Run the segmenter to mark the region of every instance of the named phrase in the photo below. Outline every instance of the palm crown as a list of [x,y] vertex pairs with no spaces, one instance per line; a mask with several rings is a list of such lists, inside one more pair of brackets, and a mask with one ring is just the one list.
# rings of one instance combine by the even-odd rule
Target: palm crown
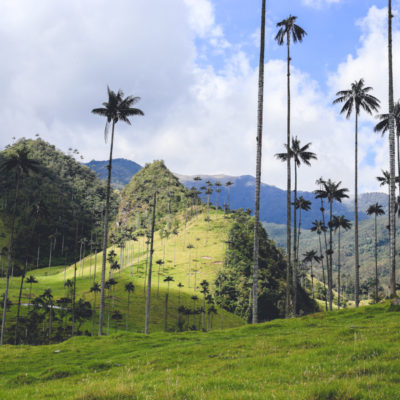
[[301,147],[300,140],[296,137],[292,139],[292,143],[289,149],[285,143],[285,147],[288,151],[284,153],[277,153],[276,156],[280,161],[286,161],[288,156],[291,158],[293,158],[296,165],[298,167],[303,163],[309,166],[311,165],[310,160],[317,159],[316,154],[312,152],[308,151],[308,150],[312,143],[308,143]]
[[105,139],[107,142],[108,131],[108,127],[111,122],[116,123],[120,120],[130,125],[132,125],[128,117],[136,115],[144,115],[143,111],[137,108],[131,107],[140,100],[140,97],[126,96],[128,97],[124,98],[124,94],[122,90],[120,90],[116,93],[107,86],[108,96],[108,102],[103,102],[103,108],[96,108],[92,110],[92,113],[103,116],[107,118],[105,129]]
[[340,112],[342,114],[346,114],[346,118],[350,118],[353,111],[355,109],[357,115],[359,115],[361,108],[371,115],[373,111],[378,111],[380,104],[380,100],[368,93],[372,90],[372,87],[365,87],[364,81],[365,80],[361,79],[352,83],[350,90],[345,90],[337,92],[336,95],[338,96],[333,102],[333,104],[344,103],[344,104]]
[[283,45],[286,37],[290,40],[290,36],[295,44],[297,42],[302,42],[304,36],[308,34],[299,25],[295,24],[297,17],[291,15],[286,19],[280,21],[276,26],[280,28],[275,38],[279,45]]

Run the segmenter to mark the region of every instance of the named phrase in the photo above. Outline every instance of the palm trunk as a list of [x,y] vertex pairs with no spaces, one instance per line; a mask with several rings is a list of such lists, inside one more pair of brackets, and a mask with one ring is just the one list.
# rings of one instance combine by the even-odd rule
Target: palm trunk
[[293,210],[294,218],[293,244],[293,254],[294,258],[293,263],[292,279],[293,291],[293,317],[296,317],[297,311],[297,212],[296,208],[297,198],[297,171],[296,162],[294,162],[294,174],[295,178],[294,195],[294,206]]
[[389,74],[389,143],[390,169],[390,207],[389,214],[390,222],[389,226],[390,242],[390,266],[391,270],[390,287],[391,297],[396,297],[396,281],[395,258],[395,145],[393,112],[394,108],[393,93],[393,78],[392,55],[392,7],[391,0],[388,0],[388,58],[389,66],[388,70]]
[[15,329],[15,333],[14,344],[17,345],[18,343],[18,329],[20,313],[21,306],[21,302],[23,286],[26,270],[26,265],[23,273],[21,277],[21,280],[19,293],[17,311],[16,322]]
[[289,150],[290,146],[290,36],[288,31],[287,36],[287,260],[286,283],[286,308],[285,312],[287,318],[289,315],[289,308],[290,286],[291,253],[291,171]]
[[377,215],[375,212],[375,302],[378,302],[378,269],[377,250]]
[[164,332],[167,332],[167,328],[168,314],[168,292],[165,296],[165,301],[164,318]]
[[[324,291],[326,292],[326,283],[325,276],[324,261],[324,257],[322,251],[321,235],[319,233],[318,238],[319,236],[319,241],[321,260],[321,264],[323,277]],[[327,305],[327,300],[326,293],[325,294],[325,310],[326,312],[328,308]]]
[[311,261],[311,275],[312,291],[312,296],[313,300],[315,298],[314,291],[313,275],[313,271],[312,260]]
[[0,345],[4,344],[5,325],[6,319],[6,312],[8,299],[9,279],[10,272],[12,263],[12,256],[14,235],[14,231],[16,215],[16,210],[18,197],[19,183],[19,179],[20,175],[17,169],[16,174],[16,189],[13,210],[11,222],[11,229],[9,245],[8,256],[8,265],[6,273],[6,284],[4,296],[3,312],[2,319],[2,323],[0,339]]
[[103,335],[104,312],[105,302],[104,304],[105,290],[105,285],[106,263],[107,252],[108,236],[108,227],[109,213],[110,199],[111,183],[112,161],[114,134],[115,123],[113,120],[112,128],[112,132],[109,161],[108,170],[107,188],[105,213],[104,222],[103,250],[102,270],[101,283],[100,303],[99,316],[99,324],[98,335]]
[[358,229],[358,115],[356,111],[355,118],[355,190],[354,206],[355,212],[354,218],[355,234],[355,246],[354,250],[355,252],[355,306],[358,307],[359,305],[359,252]]
[[332,212],[333,200],[329,201],[330,207],[330,221],[329,226],[330,224],[329,233],[329,265],[327,269],[328,281],[328,292],[329,310],[332,311],[333,296],[332,295],[332,272],[333,260],[332,258],[333,254],[332,243],[333,245],[332,230]]
[[127,309],[126,324],[126,329],[128,332],[128,328],[129,314],[130,298],[130,293],[128,290],[128,298]]
[[340,274],[341,272],[341,268],[340,249],[340,227],[339,225],[338,236],[338,308],[339,310],[341,305],[340,298],[341,282],[341,278]]
[[154,240],[154,233],[155,221],[156,199],[156,191],[154,194],[153,214],[152,219],[151,234],[150,251],[149,268],[147,288],[146,302],[145,315],[145,334],[149,334],[149,328],[150,306],[151,289],[152,267],[153,248]]

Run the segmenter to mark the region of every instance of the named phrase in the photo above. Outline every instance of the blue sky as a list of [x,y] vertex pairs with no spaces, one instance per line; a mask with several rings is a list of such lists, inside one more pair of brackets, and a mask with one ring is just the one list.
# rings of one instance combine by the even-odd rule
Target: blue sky
[[[113,0],[37,0],[3,0],[0,4],[0,50],[4,61],[0,65],[0,116],[1,122],[0,149],[13,141],[12,137],[35,137],[36,132],[65,152],[71,147],[79,150],[85,161],[107,159],[108,149],[102,138],[104,121],[89,112],[106,100],[106,86],[141,98],[139,105],[146,117],[134,119],[132,127],[118,123],[114,154],[144,164],[155,159],[164,159],[167,166],[175,172],[190,175],[204,174],[255,175],[255,163],[259,25],[261,0]],[[387,110],[386,0],[267,0],[267,44],[265,66],[265,106],[262,181],[283,188],[287,185],[285,168],[273,155],[282,151],[286,135],[286,49],[275,44],[276,23],[291,14],[298,16],[298,22],[308,33],[303,43],[292,46],[292,131],[303,143],[310,142],[318,157],[312,168],[302,167],[299,172],[299,187],[304,190],[315,190],[315,180],[321,176],[341,181],[353,192],[354,132],[353,120],[345,121],[332,101],[337,91],[348,88],[353,81],[363,78],[374,90],[373,94],[382,100],[382,112]],[[380,190],[375,177],[388,167],[388,141],[371,132],[376,119],[362,114],[360,120],[359,154],[360,191]],[[397,17],[394,32],[394,71],[400,71],[400,31]],[[400,84],[395,73],[395,98],[400,98]],[[393,5],[396,11],[400,2],[396,0]]]

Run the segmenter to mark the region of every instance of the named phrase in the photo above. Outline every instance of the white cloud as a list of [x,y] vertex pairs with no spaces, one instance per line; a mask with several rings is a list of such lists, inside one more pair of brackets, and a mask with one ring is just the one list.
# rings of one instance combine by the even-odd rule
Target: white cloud
[[[77,148],[89,159],[106,159],[109,151],[102,138],[104,121],[89,112],[106,100],[106,84],[115,90],[121,88],[128,94],[143,97],[138,105],[145,113],[145,117],[133,119],[133,126],[117,125],[114,157],[126,157],[142,164],[162,158],[173,171],[185,174],[212,173],[255,174],[255,149],[258,70],[249,63],[249,55],[233,47],[223,67],[217,71],[210,65],[198,66],[198,59],[203,53],[196,45],[198,38],[222,49],[229,44],[215,18],[210,0],[168,0],[168,8],[163,0],[114,1],[98,0],[43,1],[34,4],[28,0],[16,2],[7,0],[0,3],[0,49],[4,62],[0,64],[0,83],[3,89],[0,101],[0,116],[2,123],[1,146],[11,143],[11,136],[33,137],[36,132],[62,149]],[[330,94],[323,93],[311,77],[294,68],[292,72],[292,131],[303,143],[310,142],[318,157],[312,168],[300,167],[299,187],[313,191],[315,180],[321,176],[343,181],[344,186],[353,187],[353,123],[339,117],[337,108],[330,105],[335,92],[346,87],[361,76],[377,90],[378,96],[384,98],[386,91],[385,37],[381,10],[373,8],[361,24],[363,34],[357,54],[347,59],[329,79]],[[279,60],[269,60],[265,67],[265,126],[264,130],[263,181],[284,188],[286,184],[285,168],[273,155],[282,151],[286,136],[286,63]],[[379,174],[386,161],[386,142],[372,132],[367,120],[363,119],[360,133],[361,187],[365,189],[378,188],[371,177]],[[376,164],[369,167],[364,158],[370,157],[372,147]],[[395,41],[400,39],[399,32],[395,32]]]
[[325,5],[331,5],[329,4],[339,3],[344,0],[302,0],[302,3],[307,6],[309,6],[315,8],[320,8]]

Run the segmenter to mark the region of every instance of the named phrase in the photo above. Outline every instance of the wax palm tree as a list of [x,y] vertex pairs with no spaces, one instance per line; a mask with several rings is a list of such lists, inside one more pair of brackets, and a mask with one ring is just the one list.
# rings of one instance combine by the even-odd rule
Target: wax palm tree
[[297,244],[297,259],[298,261],[298,256],[300,244],[300,240],[302,217],[302,211],[309,211],[311,208],[311,201],[307,200],[302,196],[300,196],[297,200],[296,205],[295,203],[295,208],[299,210],[299,221],[298,225]]
[[311,250],[302,255],[304,256],[303,261],[305,263],[310,263],[311,280],[312,284],[312,297],[314,300],[314,285],[313,278],[314,280],[313,265],[313,261],[315,261],[318,263],[320,262],[322,258],[319,256],[318,256],[316,251],[315,250]]
[[394,113],[393,82],[393,71],[392,48],[392,20],[393,16],[392,11],[392,4],[391,0],[388,0],[388,87],[389,119],[389,148],[390,170],[390,191],[389,189],[390,197],[389,219],[390,251],[390,266],[391,270],[390,285],[391,296],[396,297],[396,275],[395,254],[396,250],[395,241],[395,165]]
[[98,282],[94,282],[90,290],[91,293],[94,293],[94,299],[92,317],[92,333],[93,335],[94,320],[96,309],[96,301],[97,293],[101,292],[101,290],[100,286]]
[[[307,34],[303,28],[296,24],[297,17],[289,15],[289,17],[276,24],[279,29],[275,39],[279,45],[283,45],[286,41],[287,49],[287,143],[286,141],[287,150],[289,151],[291,139],[291,108],[290,85],[290,63],[291,59],[290,52],[290,47],[291,41],[301,43]],[[287,274],[286,297],[286,317],[289,313],[289,290],[290,284],[289,271],[291,267],[291,174],[290,157],[287,157],[287,238]]]
[[259,258],[259,219],[260,197],[261,173],[262,143],[263,119],[263,107],[264,85],[264,70],[265,36],[265,25],[266,1],[262,0],[261,19],[260,42],[259,74],[258,81],[258,98],[257,121],[257,140],[256,167],[255,205],[255,213],[253,253],[253,276],[252,299],[252,322],[253,324],[258,322],[258,280]]
[[[68,290],[66,291],[71,292],[72,288],[74,287],[74,283],[73,280],[69,279],[65,281],[64,286]],[[71,293],[68,294],[71,295]]]
[[110,204],[111,181],[112,163],[113,156],[114,134],[115,126],[118,121],[122,121],[130,125],[132,124],[128,118],[132,116],[145,115],[140,109],[131,107],[140,100],[140,97],[135,97],[129,96],[124,99],[124,93],[120,90],[116,93],[108,88],[108,101],[103,103],[104,107],[92,109],[92,113],[105,117],[107,120],[104,133],[106,142],[107,140],[109,124],[112,124],[109,163],[107,167],[108,171],[106,201],[104,217],[103,255],[102,267],[100,303],[99,320],[99,327],[98,334],[102,335],[103,331],[104,315],[104,292],[107,250],[108,232],[108,224]]
[[200,285],[202,288],[200,292],[203,294],[203,298],[202,317],[202,329],[204,332],[205,328],[205,306],[206,298],[209,293],[209,284],[207,280],[203,280],[200,284]]
[[332,223],[334,230],[338,232],[338,307],[340,310],[341,301],[340,303],[341,283],[341,261],[340,252],[341,246],[340,237],[341,229],[344,229],[346,231],[350,229],[351,228],[351,224],[349,220],[343,215],[341,216],[333,216]]
[[34,276],[30,275],[27,279],[26,277],[26,283],[30,284],[29,300],[30,299],[32,298],[32,286],[34,283],[38,283],[38,281]]
[[180,304],[181,292],[182,287],[184,287],[184,286],[180,281],[177,286],[178,286],[178,305]]
[[[311,166],[310,160],[317,159],[315,153],[308,151],[312,143],[308,143],[302,147],[298,138],[296,137],[291,139],[291,146],[289,147],[285,145],[287,151],[283,153],[277,153],[275,156],[280,160],[286,162],[288,158],[293,159],[294,163],[294,173],[295,177],[294,194],[294,204],[297,205],[297,168],[299,168],[302,163],[308,166]],[[293,292],[293,316],[296,316],[297,312],[297,266],[298,262],[297,257],[298,254],[297,249],[297,214],[296,212],[297,208],[295,205],[294,210],[294,229],[293,250],[294,260],[292,272],[293,274],[292,278]]]
[[[324,291],[326,291],[326,282],[324,264],[324,254],[322,248],[321,235],[322,233],[326,233],[327,229],[326,225],[321,221],[315,219],[312,223],[311,231],[317,233],[318,235],[320,251],[321,265],[322,269],[323,283],[324,287]],[[327,306],[327,299],[325,295],[325,310],[327,311],[328,307]]]
[[[400,137],[400,100],[394,104],[393,113],[393,118],[395,126],[396,132],[396,138],[397,156],[398,172],[398,176],[400,176],[400,143],[399,145]],[[389,114],[380,114],[376,116],[380,121],[375,125],[374,131],[383,135],[389,131]],[[399,192],[400,190],[400,184],[399,186]],[[389,177],[390,175],[388,171]]]
[[39,172],[39,163],[29,157],[29,150],[23,147],[10,154],[9,157],[4,160],[0,166],[0,171],[10,174],[14,171],[15,177],[15,192],[13,210],[11,215],[10,236],[8,251],[8,265],[6,273],[6,284],[4,296],[4,301],[1,332],[0,345],[3,345],[4,341],[4,337],[7,305],[8,299],[9,277],[12,265],[12,260],[14,240],[16,213],[18,201],[19,187],[21,177],[30,173],[31,172]]
[[129,311],[130,305],[130,295],[134,293],[135,287],[133,283],[132,282],[128,282],[130,283],[125,284],[125,289],[128,293],[127,311],[126,322],[126,330],[128,330]]
[[167,276],[164,280],[165,283],[166,281],[168,285],[168,289],[167,292],[165,296],[165,300],[164,319],[164,331],[167,331],[167,327],[168,311],[168,302],[169,294],[170,282],[172,282],[174,281],[173,277],[169,276]]
[[227,189],[227,209],[230,210],[230,187],[235,183],[231,181],[227,181],[225,184],[225,185]]
[[344,103],[340,112],[342,114],[346,114],[346,118],[349,119],[354,111],[355,113],[355,171],[354,216],[355,238],[354,236],[355,266],[355,303],[357,308],[359,305],[359,251],[358,228],[358,120],[361,110],[363,110],[370,114],[379,109],[380,105],[380,101],[375,97],[369,94],[373,87],[366,87],[363,78],[351,84],[351,89],[340,91],[336,93],[337,98],[333,102],[333,104]]
[[375,203],[375,204],[369,206],[366,212],[368,216],[369,215],[374,215],[374,225],[375,247],[374,251],[375,259],[375,300],[377,303],[378,299],[378,268],[377,247],[377,216],[381,216],[381,215],[385,214],[383,207],[379,203]]
[[332,220],[333,216],[332,211],[333,205],[333,201],[341,202],[343,198],[347,198],[350,196],[347,195],[348,189],[346,188],[340,188],[341,182],[336,183],[330,180],[323,183],[324,189],[315,190],[316,198],[325,198],[328,200],[330,208],[330,218],[328,226],[329,226],[329,250],[328,252],[329,260],[327,269],[328,281],[329,310],[332,311],[332,303],[333,299],[332,292],[332,266],[333,244],[332,237],[333,229]]

